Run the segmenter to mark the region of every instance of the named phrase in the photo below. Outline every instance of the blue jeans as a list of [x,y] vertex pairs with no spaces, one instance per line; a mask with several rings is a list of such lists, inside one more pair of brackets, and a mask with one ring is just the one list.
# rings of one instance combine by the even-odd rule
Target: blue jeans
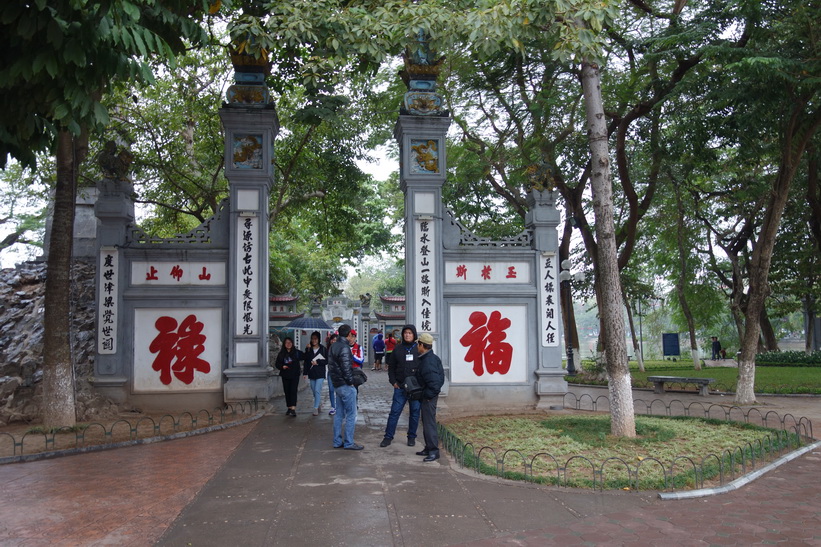
[[407,401],[409,405],[410,414],[408,425],[408,438],[415,439],[420,417],[421,401],[408,400],[405,390],[401,388],[394,388],[393,398],[384,437],[393,440],[399,419]]
[[[339,401],[339,407],[334,417],[333,428],[333,446],[336,447],[342,446],[346,448],[350,447],[354,445],[354,437],[357,414],[357,392],[353,386],[346,385],[335,388],[336,394]],[[345,422],[344,435],[344,441],[342,426],[343,421]]]
[[321,401],[321,395],[322,387],[324,382],[324,378],[320,378],[316,379],[310,379],[310,386],[314,397],[314,401],[313,408],[319,408]]
[[335,389],[330,379],[330,377],[328,377],[328,382],[327,382],[329,390],[329,399],[330,407],[335,409],[336,405]]

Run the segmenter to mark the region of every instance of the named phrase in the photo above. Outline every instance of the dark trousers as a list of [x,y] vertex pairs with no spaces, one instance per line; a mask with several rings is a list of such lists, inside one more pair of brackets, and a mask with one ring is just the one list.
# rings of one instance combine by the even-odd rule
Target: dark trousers
[[436,408],[438,401],[438,396],[432,399],[423,399],[421,402],[421,417],[423,425],[423,434],[425,442],[425,449],[430,453],[438,453],[439,449],[438,442],[438,435],[436,419]]
[[297,403],[297,395],[299,383],[299,377],[292,379],[288,379],[282,376],[283,389],[286,401],[286,407],[295,407]]

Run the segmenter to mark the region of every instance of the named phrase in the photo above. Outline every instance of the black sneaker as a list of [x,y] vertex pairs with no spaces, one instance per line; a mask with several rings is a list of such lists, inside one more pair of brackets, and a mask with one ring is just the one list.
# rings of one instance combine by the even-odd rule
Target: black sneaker
[[380,444],[380,447],[387,447],[391,444],[392,440],[392,439],[385,437]]
[[414,438],[409,437],[407,441],[407,446],[413,447],[416,443]]

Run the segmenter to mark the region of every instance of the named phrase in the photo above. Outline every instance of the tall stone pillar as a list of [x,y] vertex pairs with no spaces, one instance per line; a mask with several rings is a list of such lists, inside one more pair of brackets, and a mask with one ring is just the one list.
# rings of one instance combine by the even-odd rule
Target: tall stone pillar
[[269,337],[267,304],[269,300],[269,236],[268,203],[274,176],[274,141],[279,129],[277,114],[264,81],[267,64],[251,57],[234,56],[236,82],[227,92],[228,103],[219,110],[225,133],[225,172],[230,184],[230,217],[228,357],[224,395],[226,401],[238,401],[256,398],[267,401],[273,394],[273,369],[269,364],[268,349]]
[[371,342],[372,336],[370,333],[372,320],[370,304],[371,298],[369,293],[366,295],[360,295],[361,332],[359,338],[359,342],[363,350],[364,366],[373,367],[373,350]]
[[442,99],[436,92],[436,81],[444,58],[435,59],[428,47],[427,36],[420,30],[416,46],[405,53],[405,69],[400,73],[408,88],[395,130],[400,152],[400,184],[405,200],[406,304],[407,321],[414,324],[419,332],[431,332],[436,340],[447,335],[443,312],[443,299],[439,288],[444,277],[441,239],[443,215],[442,189],[446,176],[446,136],[451,120],[448,112],[442,109]]
[[562,353],[561,340],[562,326],[559,285],[558,242],[557,227],[560,221],[560,215],[555,206],[555,191],[532,189],[527,196],[528,211],[525,220],[526,227],[533,231],[533,247],[538,253],[539,326],[540,340],[538,348],[538,358],[536,390],[539,400],[536,407],[547,407],[561,404],[567,388],[562,367]]
[[120,403],[125,399],[119,389],[128,382],[129,372],[123,369],[128,361],[124,356],[123,344],[125,336],[130,335],[130,328],[122,310],[122,293],[129,281],[120,247],[126,239],[126,233],[135,218],[134,203],[132,198],[133,188],[126,172],[108,173],[97,185],[98,194],[94,207],[94,213],[98,221],[96,239],[98,252],[97,293],[97,354],[95,358],[95,386]]

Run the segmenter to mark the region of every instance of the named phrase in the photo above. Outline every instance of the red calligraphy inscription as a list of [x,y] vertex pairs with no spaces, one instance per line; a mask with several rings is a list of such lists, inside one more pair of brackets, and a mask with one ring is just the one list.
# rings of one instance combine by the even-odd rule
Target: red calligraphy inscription
[[469,320],[471,327],[460,339],[462,346],[469,347],[464,359],[469,363],[473,363],[473,371],[478,376],[482,376],[486,369],[489,374],[498,373],[503,375],[509,372],[512,361],[513,348],[511,344],[504,342],[507,335],[504,331],[512,325],[510,319],[502,317],[500,311],[492,311],[489,318],[484,312],[476,311],[470,315]]
[[185,384],[192,384],[195,372],[209,373],[211,369],[210,364],[198,356],[205,350],[206,335],[201,334],[204,324],[198,321],[195,315],[191,314],[185,318],[179,326],[176,319],[166,316],[159,317],[155,322],[155,326],[159,333],[151,343],[149,349],[151,353],[158,353],[152,365],[153,370],[160,372],[160,381],[167,386],[172,380],[172,374]]
[[485,265],[482,269],[481,273],[481,277],[485,280],[487,280],[491,278],[491,274],[492,270],[491,266],[487,265]]

